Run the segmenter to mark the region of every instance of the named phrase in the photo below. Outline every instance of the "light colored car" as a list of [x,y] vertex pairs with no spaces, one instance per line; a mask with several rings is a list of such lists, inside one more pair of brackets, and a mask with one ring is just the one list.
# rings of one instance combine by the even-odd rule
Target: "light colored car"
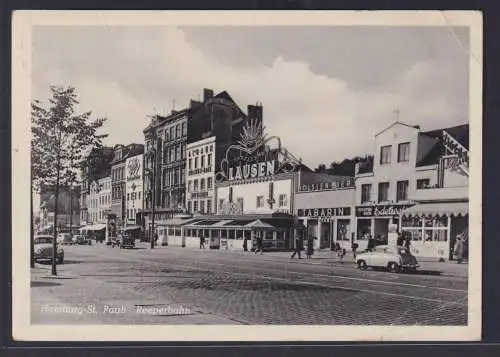
[[64,245],[67,244],[73,244],[73,242],[72,237],[70,233],[59,233],[57,237],[57,243],[60,244]]
[[405,247],[382,245],[376,247],[372,252],[368,251],[358,254],[356,260],[358,267],[363,270],[369,267],[384,268],[391,272],[398,272],[402,270],[414,270],[419,266],[416,258]]
[[72,243],[76,245],[91,245],[91,241],[87,236],[81,235],[74,235],[72,239]]
[[[34,241],[34,257],[36,262],[45,261],[52,261],[53,243],[53,237],[49,235],[38,235],[40,236],[35,236]],[[56,255],[56,263],[61,264],[64,262],[64,250],[58,245]]]

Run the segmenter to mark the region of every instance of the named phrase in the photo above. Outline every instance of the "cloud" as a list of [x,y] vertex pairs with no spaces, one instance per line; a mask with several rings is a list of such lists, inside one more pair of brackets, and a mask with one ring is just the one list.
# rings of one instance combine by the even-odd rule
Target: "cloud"
[[142,131],[147,123],[146,115],[156,112],[165,114],[171,110],[174,99],[177,110],[186,106],[190,99],[198,99],[204,86],[218,91],[227,90],[245,111],[246,105],[261,101],[264,106],[264,122],[270,134],[280,136],[284,145],[311,167],[360,154],[369,153],[373,150],[373,135],[395,120],[394,109],[401,110],[401,120],[410,124],[420,124],[424,130],[461,123],[467,119],[467,103],[464,104],[462,87],[457,85],[457,73],[465,75],[462,67],[453,63],[428,60],[408,63],[406,71],[386,81],[382,85],[365,90],[351,88],[348,79],[317,74],[312,71],[313,63],[288,59],[277,52],[271,62],[240,65],[223,64],[216,56],[207,54],[187,40],[184,30],[172,27],[128,28],[97,28],[40,29],[35,37],[34,58],[34,97],[46,99],[48,84],[70,83],[78,89],[82,110],[92,110],[96,115],[109,117],[105,129],[110,133],[108,144],[138,142],[143,142]]

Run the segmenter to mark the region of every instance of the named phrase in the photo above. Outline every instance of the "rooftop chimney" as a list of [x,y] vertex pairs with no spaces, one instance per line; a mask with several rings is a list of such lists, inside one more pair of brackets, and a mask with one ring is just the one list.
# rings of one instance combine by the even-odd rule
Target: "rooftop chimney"
[[204,88],[203,93],[203,101],[205,102],[210,99],[214,96],[214,91],[211,89]]

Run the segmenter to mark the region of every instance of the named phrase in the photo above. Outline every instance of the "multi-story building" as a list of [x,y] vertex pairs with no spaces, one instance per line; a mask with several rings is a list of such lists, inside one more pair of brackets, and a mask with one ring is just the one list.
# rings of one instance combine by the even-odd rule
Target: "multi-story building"
[[89,192],[87,196],[87,210],[88,218],[87,225],[101,224],[106,223],[107,214],[110,212],[111,204],[111,177],[109,176],[94,181],[90,184],[90,188]]
[[[413,206],[427,194],[430,187],[437,189],[432,192],[437,195],[448,194],[448,202],[459,201],[464,202],[468,200],[467,188],[468,184],[468,161],[460,159],[461,168],[457,173],[450,171],[445,174],[443,159],[447,162],[450,150],[455,150],[453,155],[468,157],[468,125],[464,125],[432,131],[422,132],[419,127],[397,122],[375,135],[374,159],[357,166],[356,174],[355,223],[356,238],[361,249],[365,248],[369,236],[374,237],[378,243],[387,243],[390,230],[409,231],[412,235],[412,251],[418,256],[449,258],[449,248],[455,239],[450,235],[452,224],[450,217],[454,217],[456,229],[462,231],[466,224],[468,212],[466,204],[454,204],[443,207],[443,215],[431,213],[432,218],[411,220],[404,217],[415,212]],[[447,186],[454,188],[442,190]]]
[[187,145],[187,168],[186,172],[187,176],[186,199],[186,203],[187,211],[196,214],[210,214],[214,213],[215,201],[215,192],[214,188],[216,159],[215,157],[216,147],[216,139],[214,135],[210,137]]
[[126,161],[128,157],[139,155],[144,153],[144,145],[140,144],[132,144],[128,145],[116,145],[114,149],[114,157],[111,163],[111,213],[116,216],[116,224],[118,230],[126,224],[126,174],[125,175],[126,167]]
[[103,147],[94,149],[88,154],[82,169],[82,187],[80,195],[80,220],[82,225],[87,225],[87,222],[91,222],[88,212],[88,204],[91,184],[105,178],[110,177],[111,171],[111,162],[114,156],[114,150],[110,147]]
[[[159,228],[167,219],[172,218],[174,214],[187,211],[186,183],[187,159],[187,145],[212,137],[215,142],[213,156],[214,168],[220,160],[227,147],[237,140],[248,117],[238,106],[226,91],[214,95],[213,91],[209,89],[204,89],[203,101],[197,101],[191,100],[188,108],[179,111],[173,110],[169,116],[155,116],[150,124],[144,131],[146,147],[145,160],[145,172],[152,173],[153,167],[150,154],[154,148],[155,156],[155,186],[152,190],[152,178],[150,174],[145,175],[144,186],[144,202],[145,226],[150,227],[153,197],[151,193],[155,192],[155,218]],[[254,115],[262,120],[262,106],[249,106]],[[193,210],[193,199],[189,195]],[[204,212],[208,208],[205,200]],[[210,209],[215,212],[215,206]],[[198,156],[202,153],[198,150]]]
[[143,207],[142,203],[143,187],[143,166],[144,154],[139,154],[134,156],[129,156],[126,160],[125,167],[126,189],[126,224],[136,226],[141,222],[140,214]]

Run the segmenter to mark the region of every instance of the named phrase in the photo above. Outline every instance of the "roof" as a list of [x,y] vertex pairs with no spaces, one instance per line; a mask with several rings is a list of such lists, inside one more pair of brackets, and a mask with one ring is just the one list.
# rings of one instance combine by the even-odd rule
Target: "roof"
[[467,149],[469,149],[469,124],[464,124],[462,125],[429,131],[421,132],[420,135],[434,138],[438,140],[428,153],[417,163],[416,167],[424,166],[433,165],[438,163],[440,157],[445,154],[442,138],[443,131],[445,131]]
[[398,121],[396,121],[379,132],[374,135],[377,136],[384,132],[390,128],[397,124],[406,126],[414,129],[419,130],[419,126],[414,126]]

